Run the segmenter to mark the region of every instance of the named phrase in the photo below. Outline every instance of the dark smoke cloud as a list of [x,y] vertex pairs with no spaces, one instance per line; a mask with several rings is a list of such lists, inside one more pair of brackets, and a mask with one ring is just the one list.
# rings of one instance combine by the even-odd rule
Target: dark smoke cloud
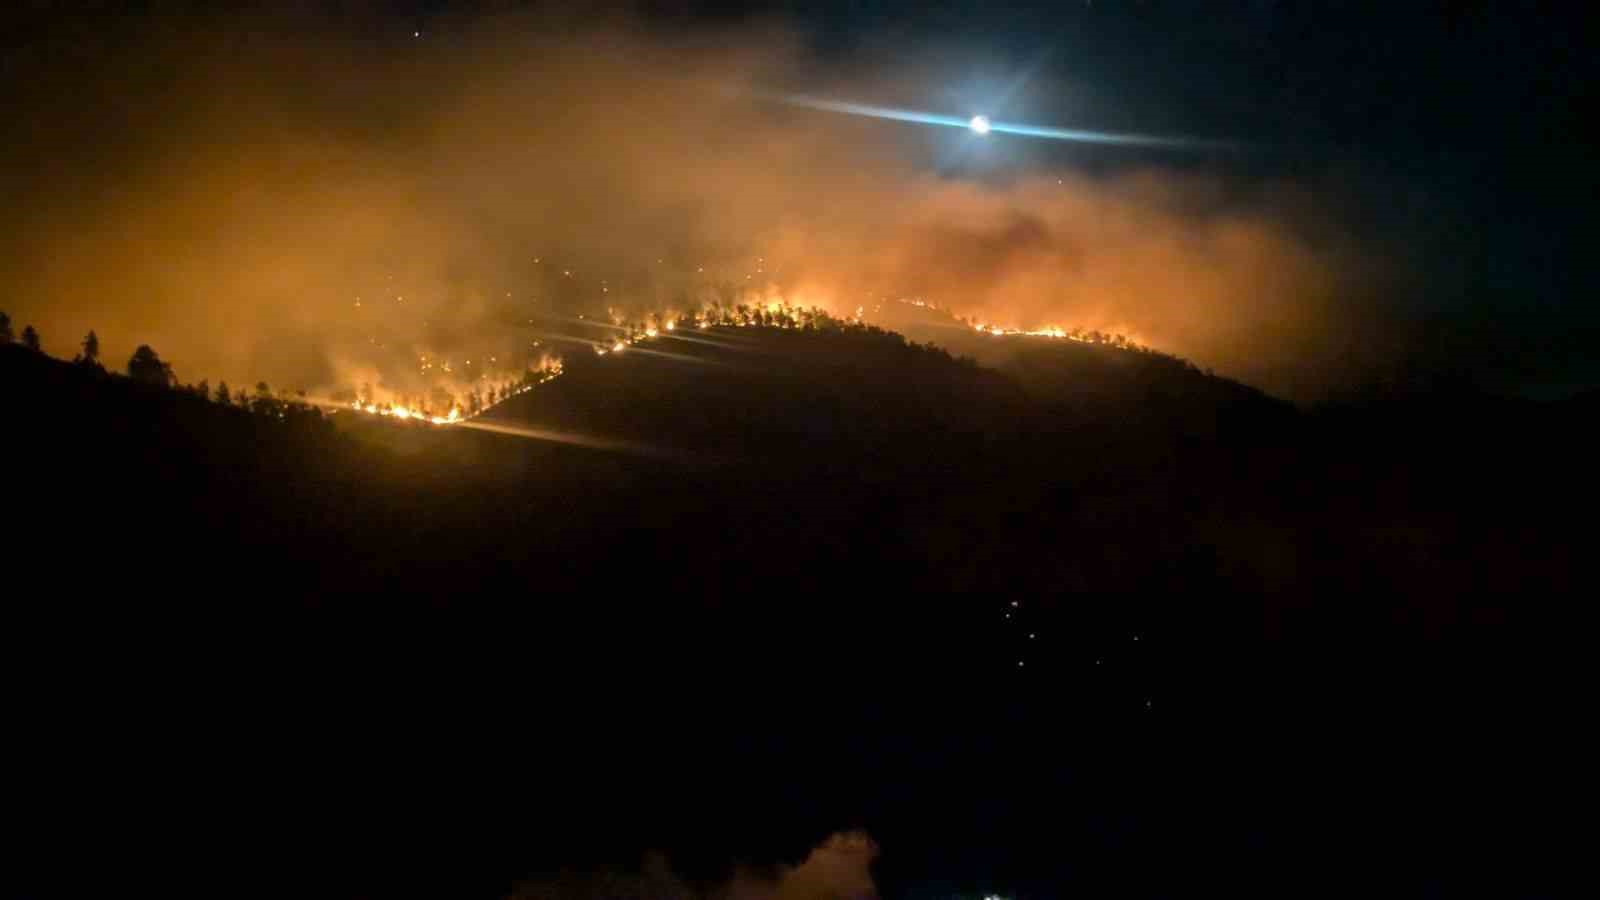
[[866,296],[919,296],[1004,325],[1111,329],[1274,389],[1303,393],[1366,347],[1371,264],[1352,242],[1306,230],[1327,221],[1322,192],[1306,185],[1255,185],[1155,168],[1098,177],[1068,170],[954,175],[941,153],[1004,153],[1003,144],[962,148],[963,134],[785,107],[757,96],[790,87],[873,101],[935,102],[929,66],[821,66],[779,26],[664,36],[638,27],[506,18],[404,44],[336,36],[326,29],[200,25],[135,36],[43,42],[8,64],[28,79],[6,187],[12,203],[0,256],[0,286],[14,320],[38,325],[51,352],[68,355],[83,332],[96,328],[113,363],[148,342],[174,362],[180,375],[328,389],[367,381],[410,390],[420,380],[419,357],[516,363],[537,357],[529,317],[691,304],[728,286],[849,312]]

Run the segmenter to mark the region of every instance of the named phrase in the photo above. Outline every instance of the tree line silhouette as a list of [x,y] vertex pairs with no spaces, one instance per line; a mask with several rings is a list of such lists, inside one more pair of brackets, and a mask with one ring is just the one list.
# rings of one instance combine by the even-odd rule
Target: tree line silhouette
[[[25,326],[20,339],[21,345],[32,351],[42,352],[39,334],[33,326],[30,324]],[[0,310],[0,345],[8,345],[16,342],[17,338],[13,331],[10,316],[4,312]]]
[[[305,390],[275,391],[264,381],[256,383],[254,391],[232,390],[224,380],[213,389],[206,378],[189,385],[180,384],[172,365],[148,344],[138,345],[120,374],[108,371],[101,360],[101,346],[97,333],[92,328],[80,342],[78,351],[70,361],[73,365],[101,376],[118,377],[124,375],[132,382],[150,388],[171,390],[224,406],[283,421],[321,420],[325,417],[319,408],[308,402]],[[31,324],[23,329],[20,345],[27,350],[44,356],[39,333]],[[0,312],[0,346],[16,343],[8,313]]]
[[[120,373],[109,372],[103,363],[99,337],[92,328],[79,343],[79,350],[71,360],[74,365],[103,376],[124,376],[145,387],[173,390],[221,405],[280,420],[324,420],[324,410],[310,402],[305,389],[275,389],[262,380],[251,389],[230,387],[225,380],[212,387],[207,378],[187,385],[181,384],[171,364],[147,343],[138,346]],[[372,384],[336,390],[330,399],[337,404],[386,411],[402,406],[426,418],[445,415],[453,408],[469,418],[559,373],[559,362],[552,367],[526,370],[518,377],[499,379],[487,384],[476,385],[459,397],[440,385],[425,393],[400,393],[389,401],[378,402]],[[21,346],[45,356],[37,330],[30,324],[22,332]],[[0,311],[0,346],[16,343],[9,315]]]

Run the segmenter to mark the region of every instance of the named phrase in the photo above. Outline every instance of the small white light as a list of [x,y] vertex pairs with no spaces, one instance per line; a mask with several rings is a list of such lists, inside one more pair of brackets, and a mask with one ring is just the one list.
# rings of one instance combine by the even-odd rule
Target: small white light
[[971,130],[979,134],[987,134],[990,130],[990,121],[986,116],[978,115],[971,118],[969,125]]

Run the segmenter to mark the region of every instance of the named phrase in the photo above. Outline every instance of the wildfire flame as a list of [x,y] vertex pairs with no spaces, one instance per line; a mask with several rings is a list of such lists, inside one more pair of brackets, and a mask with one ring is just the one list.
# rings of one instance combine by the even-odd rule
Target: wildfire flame
[[1082,343],[1102,345],[1138,352],[1155,352],[1149,348],[1135,340],[1122,334],[1112,333],[1103,333],[1095,330],[1067,329],[1057,326],[1051,326],[1032,330],[1026,329],[1010,328],[978,322],[970,324],[975,332],[997,336],[1022,336],[1066,340]]
[[[858,306],[853,315],[838,319],[815,307],[801,307],[779,301],[747,306],[742,304],[729,308],[714,303],[691,315],[671,312],[650,314],[642,320],[628,325],[616,310],[611,310],[612,327],[625,332],[624,336],[591,344],[596,356],[614,355],[637,343],[665,339],[681,325],[703,331],[716,327],[807,329],[827,324],[850,329],[867,328],[864,308]],[[540,370],[537,378],[526,377],[516,385],[491,395],[495,399],[470,411],[453,405],[443,416],[403,404],[351,403],[348,408],[358,413],[445,426],[469,422],[508,400],[562,375],[561,361],[553,360]],[[956,317],[958,321],[981,334],[996,336],[1018,336],[1072,341],[1138,352],[1155,352],[1124,335],[1051,326],[1034,329],[1013,328]],[[917,307],[941,310],[938,305],[920,299],[899,301]],[[422,360],[425,370],[434,364],[424,356]]]
[[493,401],[482,405],[474,412],[464,410],[458,405],[453,405],[443,416],[402,404],[381,404],[357,401],[347,404],[324,403],[335,408],[344,408],[367,415],[392,418],[404,421],[416,421],[438,426],[454,425],[473,420],[510,399],[526,393],[539,385],[545,384],[560,376],[563,370],[561,362],[555,359],[540,370],[537,378],[526,379],[516,387],[509,387],[499,393]]

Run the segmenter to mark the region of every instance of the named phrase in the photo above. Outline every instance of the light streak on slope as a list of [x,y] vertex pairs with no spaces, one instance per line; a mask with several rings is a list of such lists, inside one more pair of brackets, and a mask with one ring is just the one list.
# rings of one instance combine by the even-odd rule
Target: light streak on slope
[[592,449],[680,461],[711,461],[703,457],[637,442],[606,438],[556,430],[517,426],[478,420],[460,422],[459,427],[496,434],[570,445]]

